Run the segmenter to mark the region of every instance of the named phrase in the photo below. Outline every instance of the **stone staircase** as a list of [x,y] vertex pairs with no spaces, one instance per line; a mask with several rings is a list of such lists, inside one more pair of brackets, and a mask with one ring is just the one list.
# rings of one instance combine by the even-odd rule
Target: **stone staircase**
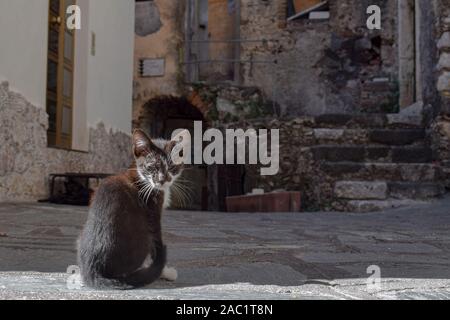
[[342,210],[358,212],[367,212],[408,205],[441,196],[445,193],[445,186],[441,176],[444,170],[450,170],[450,166],[445,168],[433,163],[433,154],[428,132],[422,124],[422,119],[417,114],[403,118],[397,114],[363,114],[355,116],[345,115],[324,115],[316,118],[314,131],[315,145],[311,147],[314,161],[332,184],[333,200],[332,207],[336,210]]

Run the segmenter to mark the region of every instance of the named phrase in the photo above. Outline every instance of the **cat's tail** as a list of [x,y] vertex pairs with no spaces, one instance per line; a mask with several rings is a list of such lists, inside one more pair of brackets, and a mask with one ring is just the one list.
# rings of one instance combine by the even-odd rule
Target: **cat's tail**
[[167,261],[167,250],[165,245],[161,244],[157,244],[155,249],[155,256],[152,265],[147,268],[141,269],[121,279],[123,283],[134,288],[142,287],[150,284],[154,282],[160,278]]
[[130,290],[149,285],[159,279],[166,264],[167,254],[166,245],[160,244],[156,245],[155,256],[152,265],[147,268],[141,269],[129,275],[114,279],[105,278],[99,275],[95,275],[86,281],[88,285],[101,290]]

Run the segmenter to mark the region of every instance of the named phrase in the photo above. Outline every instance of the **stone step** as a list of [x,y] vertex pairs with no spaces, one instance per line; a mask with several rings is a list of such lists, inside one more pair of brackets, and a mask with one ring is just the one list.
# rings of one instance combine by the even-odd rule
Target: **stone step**
[[387,183],[382,181],[378,182],[360,181],[339,181],[335,183],[334,192],[335,197],[339,199],[352,200],[383,200],[387,198],[388,194],[388,187]]
[[346,211],[360,213],[366,213],[379,211],[392,209],[404,207],[408,207],[427,204],[427,201],[422,201],[406,199],[405,200],[393,199],[388,199],[384,200],[354,200],[346,202],[338,202],[334,204],[335,209],[339,211]]
[[426,139],[426,131],[423,129],[398,129],[394,130],[384,129],[377,129],[369,131],[369,141],[373,143],[378,143],[382,144],[400,146],[413,144],[415,142]]
[[421,128],[423,124],[423,118],[419,115],[413,117],[410,115],[394,114],[374,113],[372,114],[360,114],[356,115],[348,114],[325,114],[314,117],[314,124],[317,129],[321,127],[326,128]]
[[442,165],[442,179],[444,182],[446,188],[449,189],[450,189],[450,160],[446,160],[448,161],[443,161],[441,165]]
[[319,145],[311,148],[316,161],[341,162],[347,161],[350,162],[372,162],[415,163],[428,163],[432,161],[432,151],[430,147],[414,146],[395,146],[391,147],[385,146],[366,146],[344,145]]
[[334,190],[335,197],[342,200],[385,200],[389,198],[392,199],[406,199],[421,200],[433,198],[441,196],[445,193],[445,189],[443,185],[439,183],[407,182],[366,181],[339,181],[335,183]]
[[397,146],[401,146],[415,144],[423,144],[426,137],[426,133],[425,129],[347,129],[325,128],[315,128],[313,132],[315,144],[353,144],[357,145],[364,144],[364,145],[371,144],[379,144]]
[[419,163],[409,163],[405,164],[393,163],[369,163],[347,162],[325,162],[321,164],[321,169],[332,178],[338,178],[341,180],[364,180],[368,181],[373,180],[423,182],[431,182],[439,180],[441,177],[441,168],[438,166],[433,164]]
[[421,200],[439,197],[445,194],[446,191],[444,185],[439,183],[429,183],[407,182],[388,182],[389,196],[395,199],[408,199]]

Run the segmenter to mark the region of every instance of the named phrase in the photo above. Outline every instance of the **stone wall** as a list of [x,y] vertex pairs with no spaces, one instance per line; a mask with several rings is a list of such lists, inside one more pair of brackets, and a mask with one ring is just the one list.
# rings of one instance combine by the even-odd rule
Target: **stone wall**
[[435,22],[435,40],[438,60],[434,75],[438,80],[433,82],[436,86],[437,94],[434,106],[435,112],[438,116],[431,122],[431,128],[435,158],[443,167],[443,172],[447,188],[450,188],[450,0],[437,0],[434,4],[437,15]]
[[442,168],[443,177],[445,180],[446,187],[450,190],[450,117],[445,115],[440,115],[431,123],[432,143],[433,149],[436,161],[437,161],[441,164]]
[[437,22],[437,32],[438,38],[437,47],[439,54],[439,61],[437,65],[438,78],[437,83],[437,90],[439,91],[441,99],[441,109],[443,113],[450,115],[450,0],[440,0],[438,9],[441,10],[441,14]]
[[[376,78],[383,78],[390,84],[384,92],[385,95],[396,95],[395,82],[398,77],[397,46],[397,1],[352,1],[348,0],[330,1],[329,9],[331,16],[329,20],[318,20],[300,19],[284,23],[282,16],[285,11],[285,0],[269,1],[244,1],[242,2],[241,23],[241,39],[267,39],[268,41],[256,43],[242,43],[241,59],[245,61],[255,61],[255,63],[246,63],[242,69],[244,85],[260,87],[269,96],[281,106],[284,115],[292,116],[306,114],[340,113],[366,111],[359,108],[367,100],[364,94],[364,85]],[[369,31],[366,26],[367,17],[366,12],[367,6],[377,3],[382,9],[382,31]],[[395,109],[395,105],[387,109]],[[278,13],[275,19],[274,12]]]
[[90,144],[88,153],[62,150],[47,147],[47,139],[48,117],[44,109],[32,105],[20,94],[10,90],[7,82],[2,82],[0,86],[0,201],[33,201],[48,197],[48,174],[53,173],[78,172],[94,172],[115,173],[128,167],[131,162],[130,136],[121,132],[115,132],[106,129],[104,125],[100,124],[95,128],[90,128]]
[[277,117],[279,114],[279,106],[268,98],[258,87],[242,87],[230,85],[225,86],[219,85],[214,85],[198,84],[189,88],[188,100],[194,106],[201,111],[205,119],[213,124],[214,122],[223,123],[234,122],[240,119],[250,119],[266,117]]
[[[379,112],[395,112],[398,108],[396,101],[398,97],[398,55],[397,8],[396,1],[370,0],[358,1],[348,0],[330,1],[329,7],[331,18],[326,20],[316,20],[302,19],[287,22],[287,0],[262,1],[241,0],[240,39],[261,40],[256,42],[241,42],[239,57],[242,61],[238,85],[245,87],[259,88],[267,100],[274,101],[282,116],[314,115],[328,113]],[[134,105],[134,115],[135,127],[139,127],[139,119],[143,106],[150,100],[160,96],[186,96],[190,93],[183,80],[184,66],[181,62],[185,53],[183,43],[185,28],[183,24],[186,6],[184,2],[155,0],[154,7],[162,23],[162,27],[145,37],[137,36],[135,60],[136,67],[140,58],[166,58],[166,73],[164,77],[152,78],[141,78],[135,72]],[[369,31],[366,26],[367,15],[366,8],[374,3],[382,7],[382,31]],[[385,82],[380,85],[373,84],[374,80]],[[383,97],[382,103],[374,103],[379,97]],[[373,85],[377,86],[377,92],[370,91]],[[214,19],[210,19],[210,25],[214,24]],[[211,47],[215,48],[220,45],[216,43]]]
[[302,191],[303,200],[302,203],[307,205],[308,210],[318,209],[320,203],[320,208],[331,208],[332,194],[332,185],[314,164],[313,154],[311,148],[315,144],[314,125],[314,119],[309,117],[300,117],[285,121],[266,119],[253,120],[224,125],[223,129],[229,128],[234,129],[279,129],[280,137],[280,168],[279,173],[273,176],[260,176],[260,165],[245,165],[245,176],[244,193],[250,192],[255,188],[261,188],[268,192],[277,190],[296,191]]

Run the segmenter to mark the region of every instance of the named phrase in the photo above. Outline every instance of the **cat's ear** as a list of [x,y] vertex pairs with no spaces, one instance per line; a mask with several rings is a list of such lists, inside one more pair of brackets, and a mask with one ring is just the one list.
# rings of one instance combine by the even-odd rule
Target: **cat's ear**
[[167,143],[164,148],[164,152],[169,155],[170,155],[177,143],[174,141],[171,141],[167,142]]
[[154,147],[154,145],[149,137],[142,130],[138,129],[134,131],[133,136],[133,153],[136,159],[137,158],[144,157],[148,155],[152,150]]

